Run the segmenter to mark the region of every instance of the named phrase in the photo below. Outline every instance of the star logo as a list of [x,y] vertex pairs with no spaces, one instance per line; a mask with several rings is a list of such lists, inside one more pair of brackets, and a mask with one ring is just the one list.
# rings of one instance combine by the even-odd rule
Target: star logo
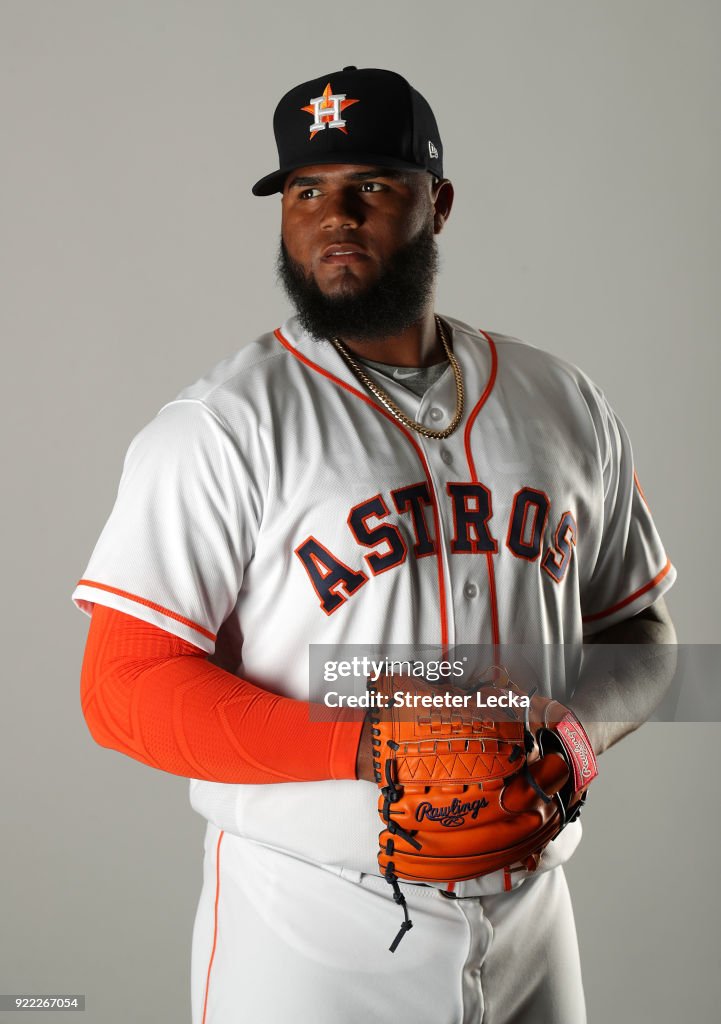
[[345,94],[333,94],[330,81],[328,82],[321,96],[310,100],[310,104],[301,108],[302,111],[313,115],[313,123],[309,126],[310,138],[313,139],[318,132],[327,128],[336,128],[348,135],[346,121],[340,117],[346,108],[360,101],[353,98],[348,99]]

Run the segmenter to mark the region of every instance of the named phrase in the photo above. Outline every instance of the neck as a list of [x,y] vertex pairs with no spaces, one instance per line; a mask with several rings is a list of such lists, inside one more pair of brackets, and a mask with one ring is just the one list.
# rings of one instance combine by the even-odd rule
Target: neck
[[350,352],[363,358],[396,366],[417,367],[429,366],[445,361],[446,357],[444,349],[437,331],[433,310],[430,306],[420,319],[391,337],[358,341],[348,337],[344,337],[340,339]]

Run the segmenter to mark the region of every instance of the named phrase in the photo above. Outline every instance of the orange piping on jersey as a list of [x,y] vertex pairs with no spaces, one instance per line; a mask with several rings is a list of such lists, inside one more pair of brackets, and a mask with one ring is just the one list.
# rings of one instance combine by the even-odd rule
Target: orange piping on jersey
[[647,500],[644,492],[642,488],[635,469],[634,468],[633,476],[634,482],[638,491],[648,510],[651,511]]
[[77,585],[99,589],[128,599],[157,611],[191,628],[212,641],[216,641],[217,635],[188,619],[160,605],[123,590],[88,579],[80,579]]
[[444,649],[448,646],[448,620],[446,606],[446,591],[443,570],[441,546],[438,542],[441,535],[437,503],[429,469],[423,452],[416,442],[411,433],[386,410],[358,390],[318,365],[294,348],[278,328],[274,333],[279,342],[296,358],[308,367],[363,401],[385,417],[391,424],[402,432],[415,450],[423,468],[431,497],[437,550],[436,554],[437,560],[441,625],[441,643]]
[[470,445],[470,434],[474,423],[481,409],[490,395],[495,383],[498,363],[496,346],[490,336],[480,329],[480,334],[485,338],[489,345],[491,357],[491,369],[487,385],[470,415],[467,422],[464,433],[464,442],[467,459],[472,482],[479,482]]
[[217,943],[218,925],[218,912],[220,881],[220,848],[225,832],[221,832],[219,836],[216,848],[216,890],[214,914],[214,927],[213,944],[208,967],[202,1020],[201,1024],[205,1024],[206,1020],[210,978]]
[[582,621],[585,623],[596,621],[609,615],[621,609],[631,603],[637,598],[650,590],[660,582],[668,573],[672,567],[670,560],[667,560],[666,564],[660,572],[649,582],[618,603],[603,611],[589,615],[583,616]]
[[495,572],[493,560],[493,552],[486,552],[486,558],[489,590],[491,602],[492,632],[492,637],[494,648],[494,661],[498,663],[499,657],[500,634],[496,589],[495,582]]
[[504,891],[510,891],[512,888],[512,884],[511,873],[509,867],[505,867],[503,870],[504,874]]
[[[497,373],[498,361],[496,347],[490,335],[479,329],[479,333],[485,338],[489,346],[491,357],[491,369],[486,387],[470,415],[465,428],[464,437],[464,445],[471,478],[472,482],[479,482],[470,444],[470,433],[478,414],[490,395],[495,383]],[[486,555],[486,560],[491,611],[492,638],[494,647],[494,660],[498,660],[499,655],[500,633],[493,556],[489,551]]]

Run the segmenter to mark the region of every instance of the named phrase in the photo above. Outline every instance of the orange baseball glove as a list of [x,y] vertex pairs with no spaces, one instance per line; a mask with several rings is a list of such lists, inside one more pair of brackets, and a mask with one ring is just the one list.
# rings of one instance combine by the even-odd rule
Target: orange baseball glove
[[517,689],[504,669],[493,669],[496,678],[465,690],[397,676],[384,676],[368,688],[376,694],[371,718],[375,776],[380,789],[378,808],[383,825],[379,838],[379,866],[404,911],[404,923],[390,948],[393,952],[411,924],[398,879],[429,883],[446,883],[470,879],[500,870],[535,870],[546,845],[579,813],[589,784],[597,774],[596,758],[584,729],[569,709],[559,702]]

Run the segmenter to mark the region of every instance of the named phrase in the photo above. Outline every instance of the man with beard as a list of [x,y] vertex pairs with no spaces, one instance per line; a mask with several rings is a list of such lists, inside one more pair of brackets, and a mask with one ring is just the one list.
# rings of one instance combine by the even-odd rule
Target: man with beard
[[[95,740],[154,767],[191,778],[191,805],[207,819],[205,874],[193,936],[192,997],[194,1024],[379,1021],[581,1024],[585,1011],[572,910],[561,866],[581,839],[578,819],[547,847],[536,870],[498,871],[453,885],[408,883],[391,890],[376,863],[379,827],[370,722],[335,698],[324,703],[308,650],[325,644],[325,663],[339,672],[344,650],[466,646],[465,677],[475,679],[506,644],[581,646],[583,639],[636,645],[674,640],[662,595],[675,578],[638,485],[627,435],[600,392],[578,369],[524,344],[435,313],[436,241],[454,204],[435,118],[425,99],[395,72],[350,67],[296,87],[280,100],[274,120],[280,167],[253,186],[255,195],[282,194],[282,236],[277,269],[297,313],[281,327],[244,347],[168,403],[130,445],[115,506],[73,597],[92,617],[82,675],[83,710]],[[570,703],[596,755],[636,727],[654,708],[667,679],[653,660],[628,663],[602,682],[587,671],[577,683],[572,657],[551,657],[538,668],[540,691]],[[391,956],[386,943],[396,930],[399,892],[417,927]]]

